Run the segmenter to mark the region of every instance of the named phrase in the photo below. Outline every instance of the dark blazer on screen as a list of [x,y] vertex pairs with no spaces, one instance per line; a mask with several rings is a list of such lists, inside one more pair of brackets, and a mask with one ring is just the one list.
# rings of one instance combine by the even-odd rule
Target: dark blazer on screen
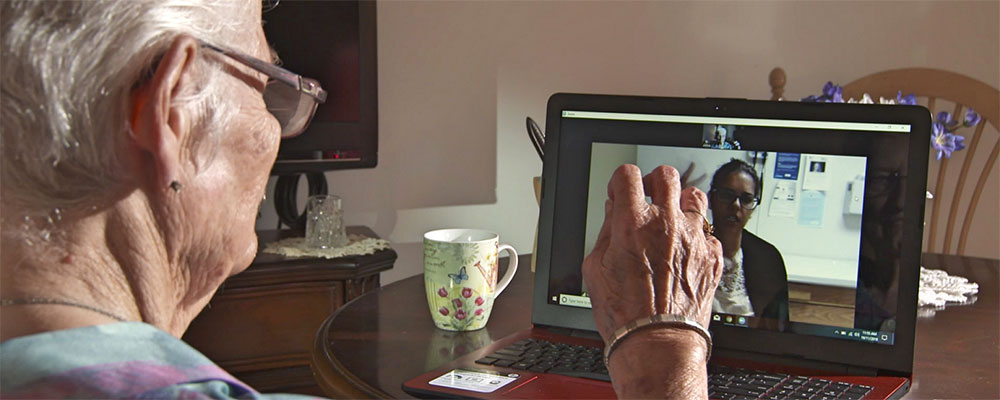
[[782,256],[774,246],[744,229],[742,233],[741,246],[743,253],[743,267],[747,292],[754,310],[755,316],[774,319],[781,321],[787,321],[789,317],[787,274]]

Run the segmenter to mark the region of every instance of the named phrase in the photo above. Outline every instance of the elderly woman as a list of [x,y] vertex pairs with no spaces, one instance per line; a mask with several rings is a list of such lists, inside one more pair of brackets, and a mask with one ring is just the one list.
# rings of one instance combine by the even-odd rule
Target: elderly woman
[[737,159],[733,159],[717,169],[713,176],[709,193],[709,203],[712,211],[715,236],[721,241],[725,265],[720,284],[714,294],[713,311],[726,314],[762,317],[771,321],[756,321],[762,324],[788,321],[788,294],[786,269],[780,252],[771,244],[746,230],[745,227],[759,202],[761,189],[755,169],[747,163]]
[[[177,339],[225,279],[249,266],[255,253],[254,219],[280,139],[302,132],[325,93],[315,83],[263,62],[271,58],[261,27],[260,4],[250,0],[187,0],[48,2],[9,1],[0,3],[2,100],[2,245],[0,286],[0,397],[257,397],[256,393]],[[695,189],[681,193],[676,170],[662,167],[643,180],[634,165],[620,168],[609,185],[608,216],[596,247],[584,266],[599,329],[605,338],[630,321],[668,312],[706,326],[722,262],[719,242],[700,229],[707,199]],[[619,341],[610,365],[616,388],[623,397],[706,397],[705,361],[711,344],[696,332],[664,325],[644,330]],[[654,204],[644,202],[644,191],[653,196]],[[672,359],[666,368],[657,362]]]
[[248,388],[181,341],[180,336],[226,278],[247,268],[256,253],[255,216],[280,139],[302,131],[325,94],[315,83],[271,65],[271,54],[261,27],[261,2],[252,0],[196,0],[112,1],[84,2],[7,1],[0,4],[2,96],[2,258],[0,262],[0,316],[2,397],[174,397],[206,394],[214,397],[254,395]]

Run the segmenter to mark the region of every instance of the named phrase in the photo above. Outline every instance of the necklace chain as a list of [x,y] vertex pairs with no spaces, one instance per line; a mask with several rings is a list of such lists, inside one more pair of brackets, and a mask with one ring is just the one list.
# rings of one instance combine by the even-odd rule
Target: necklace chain
[[11,299],[0,299],[0,306],[23,305],[42,305],[46,304],[55,305],[60,305],[80,308],[101,314],[121,322],[127,322],[126,318],[121,317],[116,314],[88,305],[76,303],[64,300],[36,297],[31,298]]

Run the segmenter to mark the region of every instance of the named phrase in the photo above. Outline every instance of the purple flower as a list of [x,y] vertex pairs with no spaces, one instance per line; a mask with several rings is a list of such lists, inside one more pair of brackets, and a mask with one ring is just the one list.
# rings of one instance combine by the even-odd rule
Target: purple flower
[[484,300],[481,296],[477,296],[476,300],[475,298],[475,303],[477,306],[481,306],[484,302]]
[[934,139],[933,138],[944,133],[946,133],[943,123],[936,121],[932,123],[932,140]]
[[461,308],[462,306],[462,302],[461,300],[456,298],[456,299],[453,300],[453,303],[456,308]]
[[938,123],[944,126],[945,133],[951,133],[958,126],[958,122],[950,116],[952,115],[946,111],[942,111],[937,114],[939,115],[934,120],[935,123]]
[[470,288],[463,288],[461,292],[461,295],[466,298],[467,298],[471,297],[472,293],[472,289]]
[[829,100],[825,102],[833,102],[840,103],[844,102],[842,96],[842,87],[834,84],[828,81],[825,85],[823,89],[823,96]]
[[937,155],[937,159],[940,160],[942,156],[949,158],[952,152],[964,149],[964,137],[959,135],[955,135],[946,131],[942,123],[938,122],[934,122],[934,132],[932,136],[932,147],[938,151]]
[[438,289],[437,294],[441,297],[447,297],[448,293],[446,289],[442,287]]
[[446,316],[450,313],[448,309],[444,307],[442,307],[438,310],[442,315]]
[[456,311],[454,318],[458,320],[464,320],[466,317],[466,313],[464,310],[460,309]]
[[978,124],[981,118],[979,114],[975,112],[971,107],[967,112],[965,117],[964,126],[974,126]]
[[915,105],[917,104],[915,95],[911,94],[904,96],[903,97],[901,91],[898,91],[896,101],[897,104],[906,105]]
[[816,102],[829,103],[831,102],[840,103],[844,102],[842,95],[842,87],[834,84],[829,81],[824,86],[822,90],[823,94],[819,96],[812,95],[802,99],[801,102]]

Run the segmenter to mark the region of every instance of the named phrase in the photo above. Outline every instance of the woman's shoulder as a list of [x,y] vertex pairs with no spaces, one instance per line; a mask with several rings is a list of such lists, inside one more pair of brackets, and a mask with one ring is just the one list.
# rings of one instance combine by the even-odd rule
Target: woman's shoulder
[[47,332],[8,340],[0,344],[0,374],[3,382],[2,397],[12,398],[21,397],[53,398],[86,397],[104,398],[145,396],[150,394],[177,397],[204,395],[212,397],[258,397],[258,394],[209,360],[199,352],[173,336],[153,326],[139,322],[126,322]]
[[742,243],[750,243],[754,245],[758,245],[767,247],[774,248],[774,246],[765,240],[757,236],[745,228],[742,233]]
[[748,249],[751,253],[755,253],[761,255],[781,258],[781,255],[775,246],[745,229],[744,228],[742,236],[741,246],[746,254]]

